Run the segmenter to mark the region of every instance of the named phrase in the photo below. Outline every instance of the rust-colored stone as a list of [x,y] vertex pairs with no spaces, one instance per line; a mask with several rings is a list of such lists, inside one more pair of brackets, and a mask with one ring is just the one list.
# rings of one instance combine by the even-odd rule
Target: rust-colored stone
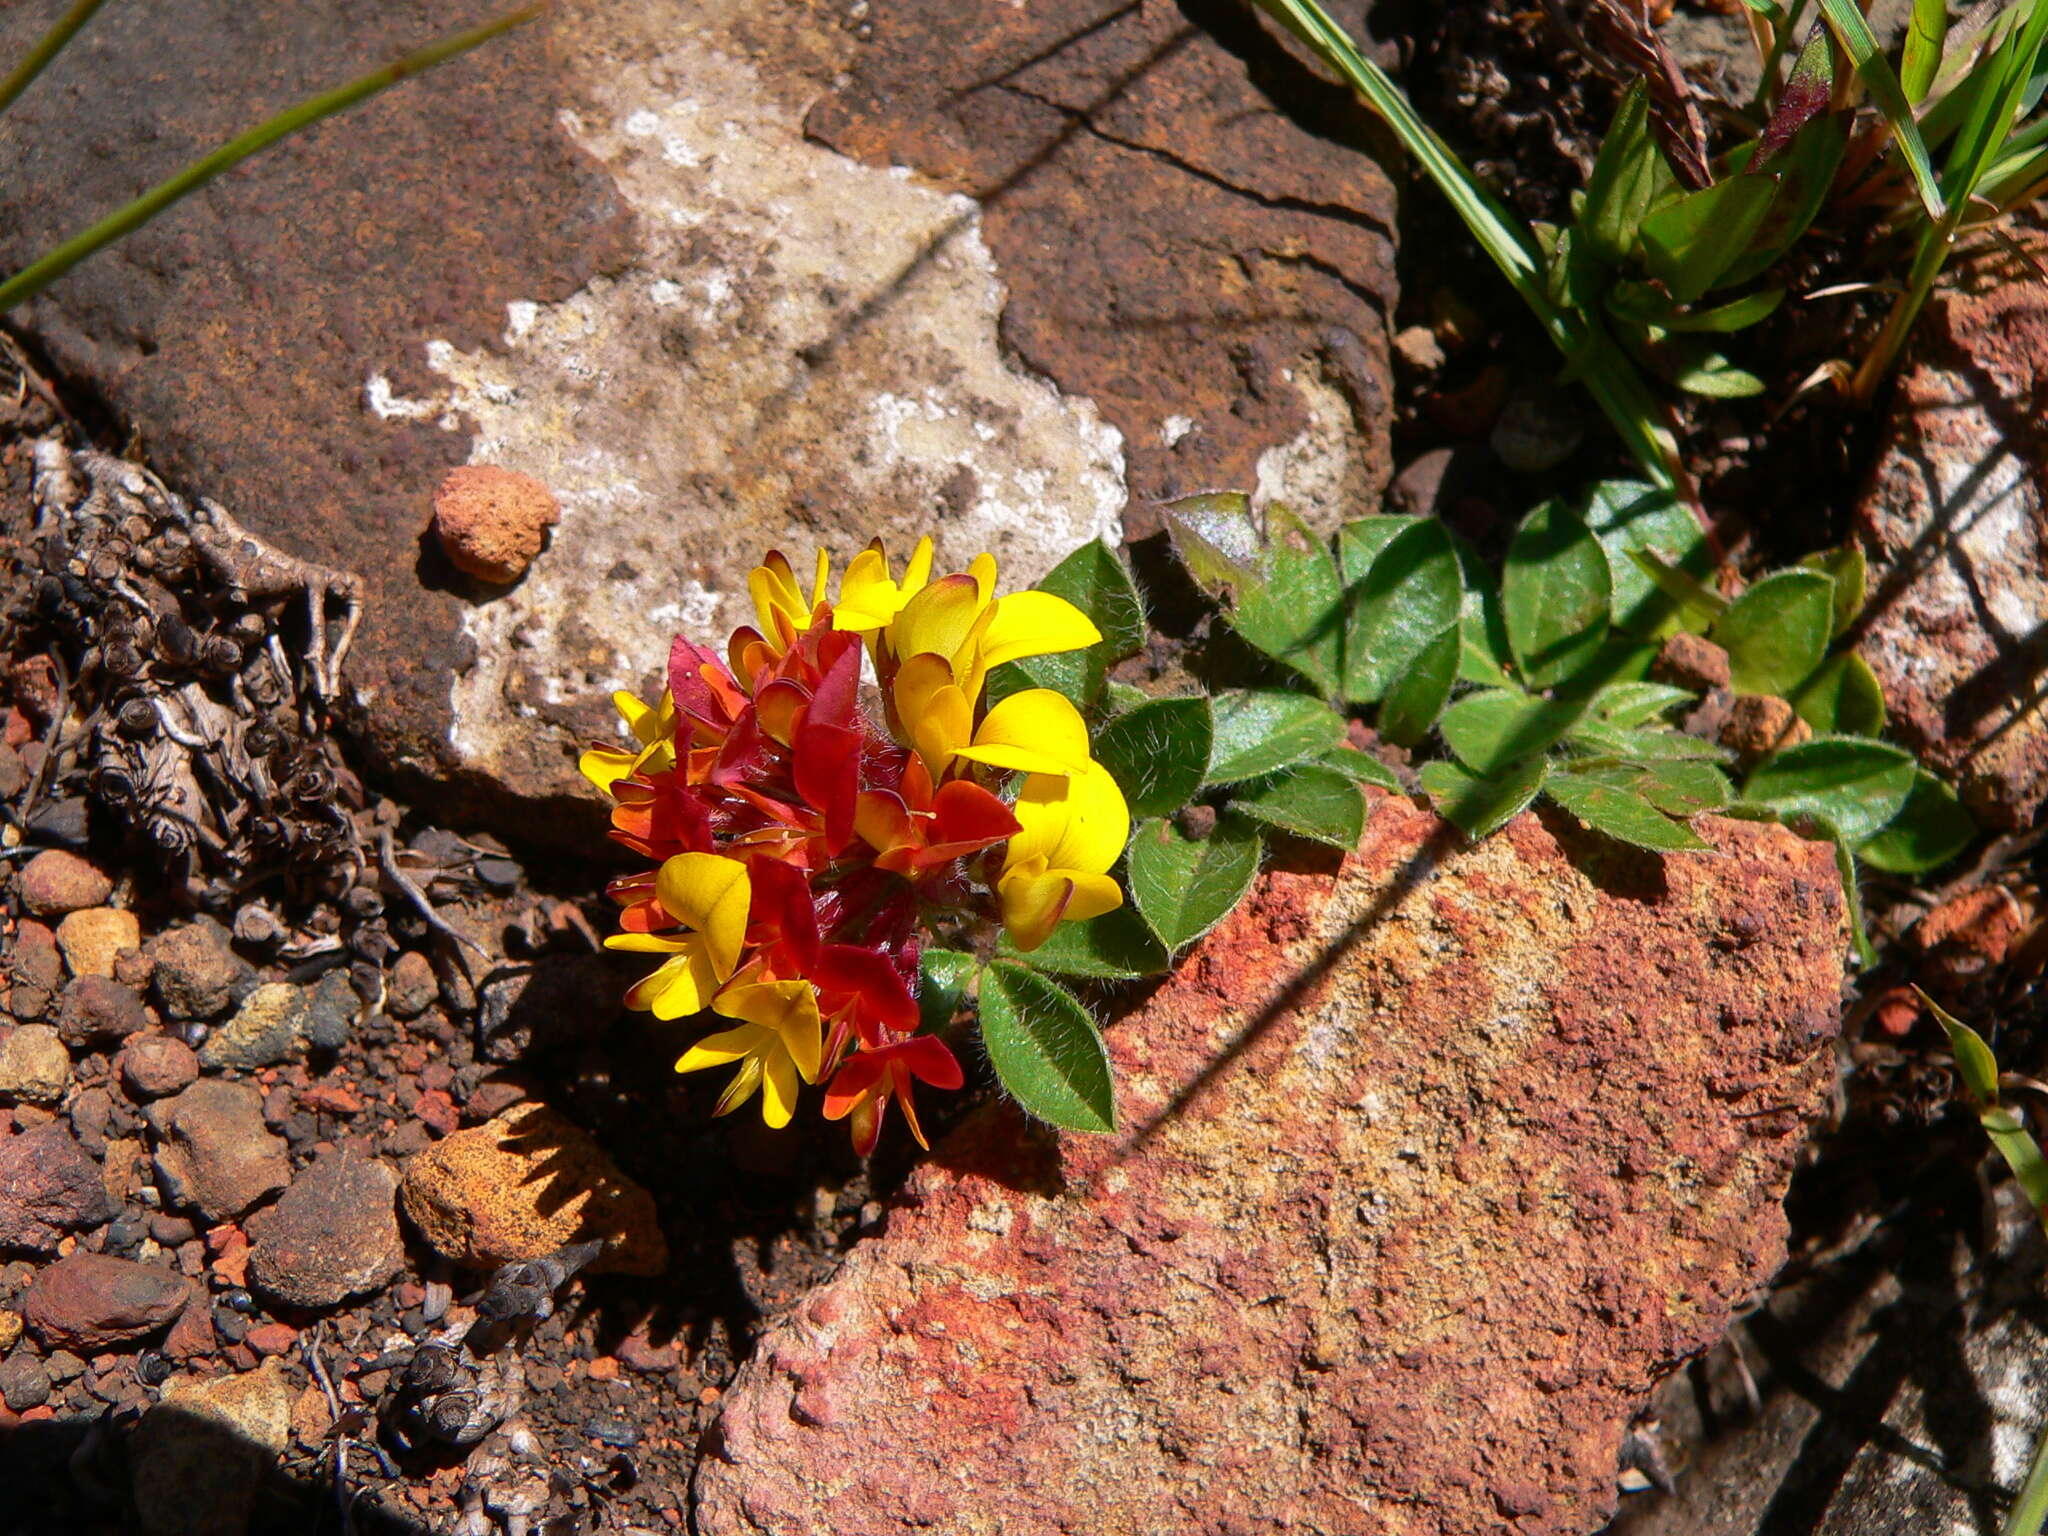
[[1589,1532],[1613,1506],[1617,1453],[1632,1410],[1659,1374],[1715,1338],[1783,1258],[1782,1196],[1806,1125],[1826,1103],[1843,945],[1843,904],[1829,849],[1774,827],[1703,819],[1715,852],[1657,859],[1526,816],[1472,849],[1410,801],[1383,797],[1339,878],[1279,871],[1138,1010],[1111,1028],[1122,1131],[1108,1138],[1038,1136],[1000,1104],[969,1120],[913,1179],[887,1230],[767,1335],[731,1390],[697,1482],[697,1528],[711,1536],[751,1532],[1256,1533],[1290,1531],[1405,1533]]
[[[1132,538],[1157,529],[1153,500],[1221,485],[1256,484],[1260,458],[1314,428],[1319,457],[1336,458],[1340,433],[1354,436],[1353,461],[1323,478],[1318,503],[1297,509],[1329,524],[1376,500],[1391,476],[1387,315],[1393,307],[1393,186],[1362,146],[1371,130],[1362,108],[1295,59],[1249,10],[1175,5],[1171,0],[1068,0],[987,8],[964,30],[954,0],[874,0],[874,43],[858,57],[850,84],[812,109],[806,128],[834,149],[876,163],[905,164],[984,201],[985,234],[1009,289],[1002,334],[1032,368],[1093,399],[1125,435],[1131,503],[1124,520]],[[1316,420],[1319,399],[1340,422]],[[1356,24],[1358,6],[1335,8]]]
[[1978,817],[2003,829],[2026,825],[2048,797],[2048,716],[2044,716],[2044,626],[2048,626],[2048,364],[2048,286],[2035,273],[2048,237],[2036,234],[2027,257],[1986,263],[1930,302],[1917,324],[1915,353],[1897,381],[1883,452],[1857,514],[1857,535],[1871,562],[1871,597],[1854,635],[1883,688],[1893,727],[1932,767],[1953,778]]
[[1772,752],[1810,740],[1813,732],[1786,699],[1769,695],[1742,694],[1734,697],[1727,719],[1722,724],[1718,733],[1721,744],[1734,751],[1746,765]]
[[458,466],[445,476],[433,500],[433,524],[436,536],[452,564],[465,573],[497,586],[511,583],[522,576],[542,550],[548,530],[559,520],[559,508],[546,486],[531,476],[485,464]]

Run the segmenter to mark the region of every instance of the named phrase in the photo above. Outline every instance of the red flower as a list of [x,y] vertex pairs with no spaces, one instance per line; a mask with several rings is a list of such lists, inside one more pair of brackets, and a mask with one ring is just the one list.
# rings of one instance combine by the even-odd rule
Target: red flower
[[965,1080],[957,1059],[937,1036],[922,1035],[875,1048],[863,1049],[848,1058],[833,1077],[826,1091],[823,1113],[830,1121],[851,1117],[854,1149],[863,1156],[873,1152],[890,1099],[900,1102],[906,1124],[921,1147],[930,1148],[916,1115],[913,1095],[914,1079],[944,1090],[958,1090]]

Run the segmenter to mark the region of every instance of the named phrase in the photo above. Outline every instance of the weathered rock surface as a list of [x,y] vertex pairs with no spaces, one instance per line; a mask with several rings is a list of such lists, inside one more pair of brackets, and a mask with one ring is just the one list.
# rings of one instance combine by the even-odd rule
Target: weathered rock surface
[[65,1125],[56,1121],[0,1139],[0,1252],[16,1248],[45,1253],[54,1251],[65,1233],[92,1227],[111,1218],[117,1209],[104,1187],[100,1167],[82,1150]]
[[384,1284],[403,1266],[404,1256],[396,1209],[397,1178],[384,1163],[343,1152],[320,1158],[297,1176],[275,1204],[252,1215],[245,1226],[251,1241],[248,1275],[265,1295],[292,1306],[325,1307]]
[[55,939],[74,977],[94,976],[110,978],[114,975],[116,957],[124,950],[140,948],[140,923],[132,912],[106,907],[94,907],[71,912],[57,926]]
[[43,1024],[25,1024],[0,1032],[0,1101],[19,1102],[48,1106],[60,1103],[71,1079],[71,1059],[57,1030]]
[[151,981],[157,997],[167,1014],[174,1018],[210,1018],[224,1011],[232,1000],[233,990],[251,969],[231,949],[227,932],[215,921],[205,917],[167,929],[151,938],[146,949],[154,963]]
[[518,580],[544,546],[547,531],[559,520],[559,507],[545,485],[532,477],[490,465],[463,465],[449,472],[434,495],[433,528],[442,549],[457,569],[482,581],[501,585]]
[[[1031,368],[1094,400],[1125,440],[1133,532],[1156,528],[1153,501],[1225,484],[1285,497],[1327,529],[1375,502],[1391,476],[1388,316],[1393,307],[1393,186],[1364,148],[1370,132],[1364,110],[1298,62],[1250,11],[1153,1],[1063,0],[989,8],[964,30],[954,0],[872,0],[873,43],[853,59],[850,82],[812,109],[805,126],[814,137],[870,163],[906,165],[982,202],[984,235],[1008,289],[1001,334]],[[1332,7],[1355,30],[1365,6]]]
[[268,1130],[262,1115],[262,1095],[253,1085],[208,1078],[150,1106],[149,1116],[161,1139],[154,1165],[170,1199],[197,1207],[210,1221],[236,1217],[267,1195],[286,1186],[291,1176],[285,1141]]
[[1529,815],[1472,850],[1407,801],[1383,798],[1341,878],[1279,872],[1144,1005],[1110,1031],[1123,1129],[1114,1137],[1041,1140],[1000,1106],[967,1123],[916,1176],[885,1232],[767,1336],[724,1400],[720,1432],[696,1479],[701,1532],[978,1532],[1588,1532],[1612,1506],[1617,1454],[1630,1413],[1662,1369],[1713,1340],[1783,1258],[1780,1202],[1801,1137],[1829,1089],[1843,938],[1841,894],[1827,850],[1776,828],[1707,821],[1717,852],[1656,861]]
[[265,1464],[287,1445],[294,1391],[275,1358],[253,1371],[217,1377],[180,1377],[166,1384],[162,1396],[137,1427],[129,1458],[131,1487],[142,1531],[148,1536],[220,1536],[248,1529]]
[[1956,778],[1967,802],[1987,822],[2002,829],[2024,825],[2048,798],[2048,726],[2040,683],[2048,658],[2048,431],[2042,424],[2048,393],[2048,285],[2016,262],[2013,270],[1934,298],[1918,322],[1915,353],[1898,378],[1887,443],[1858,514],[1858,536],[1872,563],[1872,594],[1857,642],[1882,683],[1895,731],[1937,770]]
[[35,855],[23,866],[20,881],[21,899],[29,911],[40,917],[59,916],[104,903],[112,892],[112,883],[108,876],[87,860],[61,849],[49,849]]
[[40,1271],[25,1295],[21,1311],[28,1327],[46,1346],[90,1353],[146,1336],[170,1323],[186,1305],[188,1294],[185,1278],[172,1269],[90,1252],[74,1252]]
[[411,1159],[400,1188],[404,1212],[437,1253],[478,1269],[543,1256],[573,1242],[600,1239],[609,1246],[590,1269],[652,1276],[666,1269],[668,1253],[651,1196],[618,1171],[596,1142],[552,1108],[533,1102],[516,1106],[484,1125],[453,1133]]
[[251,1070],[279,1064],[305,1052],[311,1027],[311,1011],[306,990],[287,982],[269,982],[253,990],[230,1019],[207,1035],[197,1054],[202,1067],[213,1071],[228,1068]]
[[122,1082],[132,1095],[139,1099],[153,1099],[177,1093],[192,1084],[200,1074],[197,1056],[185,1042],[171,1035],[151,1032],[129,1037],[118,1059]]

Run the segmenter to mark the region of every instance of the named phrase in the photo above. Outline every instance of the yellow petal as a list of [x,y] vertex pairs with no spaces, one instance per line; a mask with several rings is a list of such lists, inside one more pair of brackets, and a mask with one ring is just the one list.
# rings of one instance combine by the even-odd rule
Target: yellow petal
[[828,552],[822,546],[816,553],[815,572],[811,601],[811,607],[814,611],[817,605],[825,601],[827,593],[830,561]]
[[673,954],[685,952],[693,947],[691,935],[676,933],[652,933],[622,932],[606,936],[603,947],[616,951]]
[[609,793],[618,781],[633,772],[638,760],[636,755],[608,747],[595,747],[582,752],[578,762],[579,772],[600,791]]
[[692,937],[691,947],[668,961],[655,974],[663,979],[652,993],[651,1010],[657,1019],[665,1021],[691,1016],[703,1010],[710,1002],[719,982],[701,942]]
[[761,633],[779,653],[783,628],[775,621],[778,614],[787,619],[791,630],[802,631],[808,627],[811,612],[787,559],[778,551],[772,551],[749,573],[748,587],[755,605]]
[[1030,689],[1014,694],[994,706],[974,733],[972,746],[958,749],[958,756],[988,765],[1027,772],[1066,775],[1085,771],[1090,761],[1087,727],[1077,709],[1066,697],[1050,689]]
[[930,653],[951,659],[958,653],[985,605],[979,597],[974,577],[953,574],[927,586],[910,599],[889,626],[890,646],[898,657]]
[[731,976],[743,945],[752,892],[745,865],[740,861],[706,853],[683,853],[664,861],[656,876],[656,893],[662,905],[672,916],[704,934],[711,963],[721,981]]
[[943,775],[957,751],[968,745],[973,728],[972,707],[964,693],[955,685],[950,664],[941,656],[926,653],[911,656],[898,672],[893,691],[897,717],[935,779]]
[[1038,590],[1023,590],[997,600],[993,617],[981,638],[978,661],[984,669],[1019,659],[1084,648],[1102,640],[1099,629],[1067,600]]
[[1026,953],[1039,947],[1052,933],[1073,890],[1073,882],[1063,873],[1047,871],[1034,860],[1032,867],[1005,873],[998,883],[998,895],[1002,921],[1012,945]]
[[732,1112],[751,1096],[760,1083],[763,1071],[763,1059],[756,1055],[746,1057],[714,1108],[713,1115],[722,1116]]
[[786,1054],[777,1053],[762,1059],[762,1118],[771,1129],[780,1129],[788,1125],[793,1115],[799,1091],[796,1071]]
[[853,559],[841,581],[839,599],[834,612],[835,629],[864,633],[885,627],[927,583],[932,560],[932,541],[928,536],[920,539],[900,585],[891,578],[888,560],[878,539]]
[[679,1074],[728,1064],[755,1053],[772,1039],[756,1026],[744,1025],[706,1037],[691,1046],[677,1062],[674,1068]]
[[1074,887],[1061,921],[1084,921],[1119,908],[1123,903],[1123,894],[1117,882],[1109,876],[1068,871]]
[[1006,844],[1005,869],[1019,866],[1033,859],[1042,859],[1053,869],[1092,874],[1105,873],[1121,853],[1129,835],[1129,811],[1114,777],[1092,761],[1083,772],[1066,777],[1034,773],[1027,779],[1013,809],[1021,828]]
[[980,601],[985,605],[993,599],[997,576],[997,567],[993,555],[983,551],[969,562],[968,573],[975,580]]
[[920,538],[908,563],[901,588],[906,598],[920,591],[928,584],[933,563],[934,547],[933,540],[928,534]]

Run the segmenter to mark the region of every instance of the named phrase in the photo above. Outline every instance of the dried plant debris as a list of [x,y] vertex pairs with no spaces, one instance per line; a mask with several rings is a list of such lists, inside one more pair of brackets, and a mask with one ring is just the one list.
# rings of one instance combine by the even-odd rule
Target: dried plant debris
[[270,873],[361,868],[366,860],[350,814],[365,798],[327,733],[327,713],[362,612],[362,578],[289,556],[245,529],[217,502],[189,503],[139,465],[49,436],[34,445],[34,524],[17,572],[19,596],[5,618],[7,647],[15,656],[47,653],[57,672],[50,747],[19,813],[33,840],[37,802],[80,786],[170,858],[192,886],[203,876],[241,886]]

